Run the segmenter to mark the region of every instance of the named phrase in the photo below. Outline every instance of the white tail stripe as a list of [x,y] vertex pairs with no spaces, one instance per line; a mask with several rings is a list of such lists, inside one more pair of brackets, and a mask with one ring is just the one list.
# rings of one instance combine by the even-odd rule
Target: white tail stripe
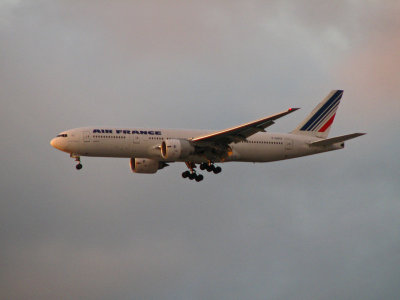
[[[303,130],[312,131],[316,125],[319,121],[324,119],[329,110],[333,107],[338,107],[336,106],[340,103],[340,99],[342,95],[343,94],[336,95],[335,93],[336,97],[332,100],[333,96],[311,119],[312,120],[314,120],[305,128],[301,130]],[[323,107],[327,104],[329,105],[327,107]]]
[[312,126],[313,127],[308,130],[313,131],[318,131],[331,117],[336,111],[339,105],[340,101],[339,102],[335,102],[337,103],[326,112],[324,117],[317,123]]

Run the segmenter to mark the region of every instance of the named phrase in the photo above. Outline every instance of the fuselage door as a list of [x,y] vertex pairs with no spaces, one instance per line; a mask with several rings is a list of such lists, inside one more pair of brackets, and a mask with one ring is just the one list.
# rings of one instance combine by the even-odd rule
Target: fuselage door
[[293,140],[288,138],[287,137],[284,141],[285,145],[285,150],[290,151],[288,150],[293,150]]
[[83,142],[90,142],[90,132],[88,131],[84,131],[82,132]]
[[133,143],[135,144],[139,144],[140,142],[139,135],[137,134],[133,134]]

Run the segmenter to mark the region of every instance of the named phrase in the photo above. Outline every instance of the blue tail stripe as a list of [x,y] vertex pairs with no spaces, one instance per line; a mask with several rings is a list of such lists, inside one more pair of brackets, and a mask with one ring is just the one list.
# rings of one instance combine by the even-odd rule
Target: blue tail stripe
[[343,91],[341,90],[339,90],[334,93],[334,94],[319,110],[300,130],[306,131],[309,130],[314,123],[322,114],[324,114],[331,104],[334,104],[335,101],[339,101],[340,100],[343,93]]
[[318,117],[308,128],[308,130],[312,130],[315,129],[316,125],[322,120],[324,120],[324,119],[329,112],[332,108],[339,104],[339,99],[337,99],[333,102],[332,102],[330,106],[326,108],[324,112],[321,113]]
[[333,105],[324,112],[319,118],[319,120],[317,120],[315,124],[314,124],[308,129],[310,130],[314,130],[319,127],[319,125],[325,121],[325,117],[327,116],[333,111],[337,108],[340,102],[341,101],[336,101]]
[[315,113],[313,117],[303,126],[301,130],[312,130],[314,126],[320,119],[324,117],[331,106],[336,104],[340,100],[342,93],[342,91],[337,91],[320,109],[317,113]]

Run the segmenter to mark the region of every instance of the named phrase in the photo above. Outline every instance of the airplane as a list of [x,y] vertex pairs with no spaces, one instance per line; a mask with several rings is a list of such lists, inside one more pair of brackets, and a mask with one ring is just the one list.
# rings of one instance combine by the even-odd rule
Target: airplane
[[85,127],[67,130],[62,132],[52,139],[50,143],[54,148],[68,153],[77,162],[76,169],[82,169],[81,156],[100,157],[115,157],[130,158],[130,167],[132,172],[136,173],[153,174],[174,162],[185,162],[188,169],[182,173],[182,177],[199,182],[203,180],[204,176],[196,171],[197,166],[202,170],[216,174],[220,173],[223,169],[215,163],[236,162],[269,162],[295,158],[335,150],[343,149],[345,141],[364,135],[366,133],[355,133],[329,138],[328,135],[335,117],[337,109],[343,94],[343,90],[332,90],[297,127],[289,133],[267,133],[266,128],[274,124],[276,120],[295,111],[300,108],[292,108],[270,116],[220,131],[204,130],[171,129],[151,128]]

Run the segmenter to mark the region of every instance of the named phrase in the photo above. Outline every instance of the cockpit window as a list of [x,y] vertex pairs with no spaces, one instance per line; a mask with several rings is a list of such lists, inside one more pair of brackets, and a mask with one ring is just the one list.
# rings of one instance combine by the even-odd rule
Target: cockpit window
[[56,136],[58,137],[67,137],[67,134],[60,134],[58,135]]

